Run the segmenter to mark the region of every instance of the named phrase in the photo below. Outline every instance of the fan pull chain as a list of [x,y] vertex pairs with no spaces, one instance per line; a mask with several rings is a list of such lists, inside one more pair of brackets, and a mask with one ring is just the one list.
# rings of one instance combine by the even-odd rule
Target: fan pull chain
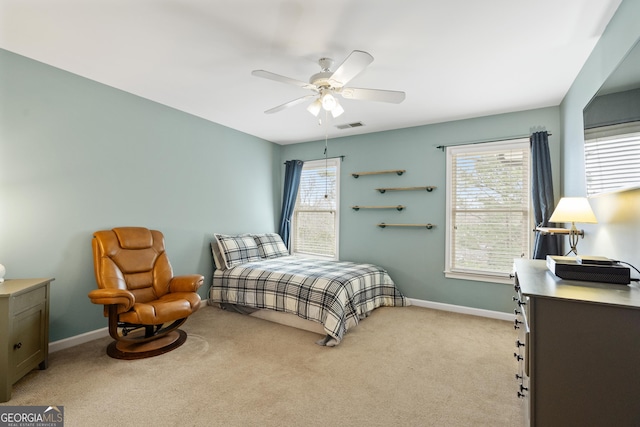
[[324,194],[325,199],[328,199],[328,185],[329,187],[328,180],[329,180],[328,175],[328,111],[325,110],[325,146],[324,150],[325,162],[325,196]]

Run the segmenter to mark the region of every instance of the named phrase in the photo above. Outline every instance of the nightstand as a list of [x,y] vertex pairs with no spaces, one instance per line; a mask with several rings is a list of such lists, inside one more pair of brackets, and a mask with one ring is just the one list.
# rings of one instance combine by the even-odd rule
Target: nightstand
[[46,369],[48,364],[49,306],[50,284],[54,279],[50,278],[41,279],[8,279],[0,285],[0,402],[10,401],[12,386],[21,378],[35,368]]

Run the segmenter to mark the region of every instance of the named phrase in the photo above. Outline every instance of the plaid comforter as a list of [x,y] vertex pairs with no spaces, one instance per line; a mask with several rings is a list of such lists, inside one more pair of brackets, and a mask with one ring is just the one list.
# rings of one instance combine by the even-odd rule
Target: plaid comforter
[[409,304],[385,270],[375,265],[338,261],[330,261],[294,256],[286,256],[278,258],[251,262],[228,269],[214,271],[213,282],[210,292],[210,302],[234,304],[255,308],[291,313],[305,319],[320,322],[329,336],[339,343],[348,329],[354,326],[372,310],[381,306],[404,306]]

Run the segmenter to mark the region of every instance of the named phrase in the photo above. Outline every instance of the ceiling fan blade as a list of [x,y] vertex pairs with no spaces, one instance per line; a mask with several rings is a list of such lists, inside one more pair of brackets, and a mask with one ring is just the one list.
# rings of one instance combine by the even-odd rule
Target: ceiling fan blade
[[369,53],[362,51],[354,50],[343,62],[330,77],[329,80],[334,87],[341,87],[347,84],[352,79],[363,71],[374,59]]
[[377,89],[355,88],[342,88],[339,92],[344,98],[349,99],[395,103],[400,103],[406,98],[405,92],[399,91],[381,90]]
[[317,90],[316,86],[312,84],[280,75],[268,71],[262,70],[254,70],[251,74],[256,77],[260,77],[288,84],[299,86],[306,89]]
[[265,111],[265,114],[272,114],[281,111],[285,109],[299,104],[310,98],[312,98],[316,96],[317,95],[307,95],[300,98],[295,99],[286,103],[270,109]]

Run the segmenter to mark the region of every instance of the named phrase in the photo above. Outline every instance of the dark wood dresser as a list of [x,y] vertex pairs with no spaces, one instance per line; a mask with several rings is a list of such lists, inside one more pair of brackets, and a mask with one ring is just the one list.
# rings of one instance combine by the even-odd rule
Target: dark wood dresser
[[560,279],[547,269],[544,260],[519,260],[515,262],[516,317],[515,324],[517,335],[514,357],[518,360],[517,392],[525,408],[525,425],[546,427],[563,426],[640,426],[640,288],[635,284],[627,286],[594,282],[583,282]]

